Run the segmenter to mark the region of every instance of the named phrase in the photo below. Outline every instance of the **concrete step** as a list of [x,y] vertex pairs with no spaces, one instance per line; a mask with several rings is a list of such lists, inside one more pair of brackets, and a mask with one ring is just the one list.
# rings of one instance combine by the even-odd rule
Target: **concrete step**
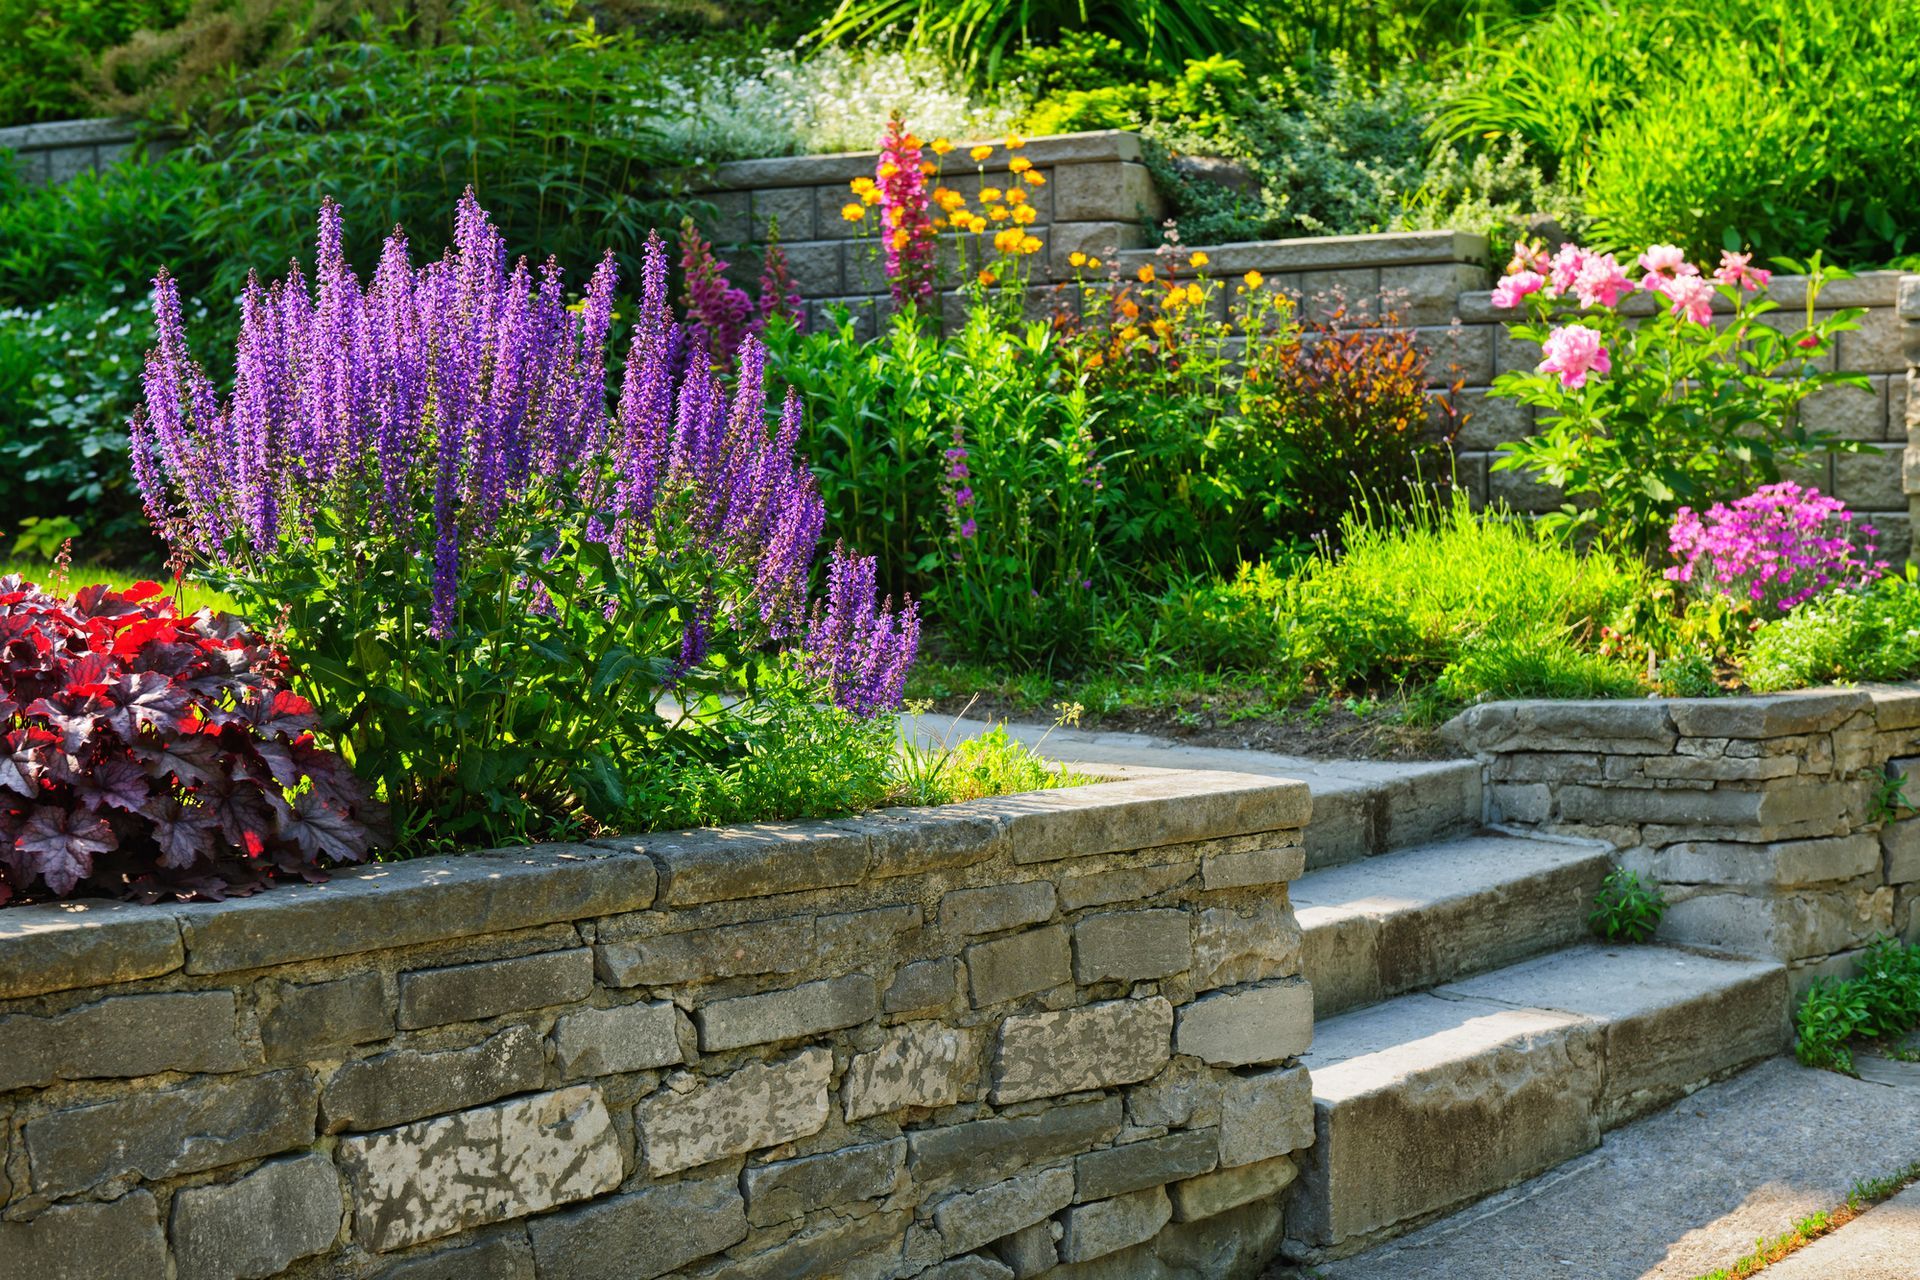
[[1502,966],[1572,944],[1585,937],[1592,898],[1610,866],[1611,850],[1599,844],[1486,833],[1309,872],[1288,889],[1303,935],[1303,972],[1313,984],[1316,1019]]
[[1316,1137],[1288,1210],[1288,1258],[1309,1263],[1348,1256],[1592,1149],[1603,1131],[1784,1048],[1788,1040],[1786,971],[1779,965],[1659,947],[1581,946],[1320,1022],[1307,1063],[1315,1089]]
[[[1468,760],[1387,762],[1313,759],[1255,750],[1185,746],[1157,736],[1009,723],[1005,727],[1012,738],[1035,746],[1050,759],[1082,765],[1229,771],[1305,780],[1313,795],[1313,815],[1305,833],[1308,868],[1329,867],[1470,832],[1483,820],[1482,777],[1478,763]],[[933,715],[902,716],[902,733],[915,741],[935,743],[960,739],[987,730],[987,722]]]

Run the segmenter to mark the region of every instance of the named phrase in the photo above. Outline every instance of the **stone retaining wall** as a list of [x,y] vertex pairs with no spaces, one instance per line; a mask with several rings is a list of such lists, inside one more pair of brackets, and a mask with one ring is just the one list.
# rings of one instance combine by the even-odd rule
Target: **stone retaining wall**
[[[1892,686],[1737,698],[1586,702],[1507,702],[1473,707],[1446,726],[1449,737],[1474,753],[1486,768],[1489,818],[1558,834],[1605,838],[1622,851],[1621,863],[1661,882],[1671,906],[1660,927],[1659,938],[1784,960],[1798,989],[1822,974],[1850,974],[1853,959],[1876,935],[1892,933],[1920,943],[1920,827],[1914,808],[1887,804],[1888,779],[1920,773],[1920,687]],[[1920,805],[1919,778],[1905,789],[1907,800]]]
[[[1299,297],[1304,315],[1317,319],[1341,304],[1362,315],[1384,306],[1416,331],[1432,360],[1432,386],[1460,383],[1466,420],[1455,445],[1459,478],[1478,499],[1497,498],[1522,511],[1552,510],[1560,495],[1516,473],[1489,469],[1499,449],[1532,431],[1532,408],[1488,396],[1495,375],[1539,363],[1538,348],[1507,338],[1504,325],[1518,316],[1493,310],[1489,289],[1506,256],[1477,235],[1437,231],[1248,242],[1204,247],[1211,261],[1198,274],[1231,283],[1252,269]],[[852,178],[874,173],[875,152],[723,163],[695,193],[717,206],[708,233],[731,252],[742,280],[755,276],[767,229],[775,219],[814,324],[835,304],[850,307],[868,334],[885,308],[886,284],[875,241],[839,216]],[[1835,353],[1840,368],[1868,376],[1871,390],[1837,389],[1810,400],[1803,411],[1809,425],[1875,445],[1875,452],[1818,459],[1793,477],[1843,499],[1879,526],[1888,559],[1905,559],[1911,546],[1910,501],[1902,479],[1901,453],[1920,401],[1909,398],[1908,353],[1920,364],[1920,336],[1903,340],[1902,321],[1920,334],[1920,277],[1897,311],[1898,273],[1872,272],[1827,286],[1820,296],[1822,311],[1857,306],[1869,310],[1858,331],[1840,335]],[[1037,314],[1072,300],[1060,288],[1074,276],[1067,256],[1076,251],[1114,257],[1126,274],[1154,259],[1155,223],[1165,213],[1133,133],[1110,131],[1031,139],[1022,153],[1048,181],[1030,193],[1038,216],[1030,228],[1047,246],[1030,260],[1035,273],[1031,304]],[[963,144],[944,160],[942,182],[974,198],[982,184]],[[1790,318],[1805,299],[1805,280],[1780,276],[1770,292]],[[1005,187],[1008,154],[996,141],[984,182]],[[950,323],[961,313],[957,294],[947,292],[942,305]],[[949,251],[946,282],[959,278]],[[1231,294],[1230,286],[1215,295],[1221,306]]]
[[[15,163],[30,186],[64,182],[84,172],[101,169],[128,156],[140,142],[139,129],[134,121],[114,118],[91,118],[0,128],[0,151],[13,151]],[[149,149],[159,153],[168,149],[164,143],[148,142]]]
[[1121,782],[833,822],[715,830],[382,865],[221,905],[34,905],[0,914],[0,1275],[205,1280],[268,1276],[579,1280],[655,1277],[959,1277],[1254,1276],[1281,1237],[1279,1198],[1313,1132],[1310,1086],[1297,1061],[1312,1037],[1311,1001],[1285,885],[1303,869],[1304,784],[1229,774],[1150,772]]

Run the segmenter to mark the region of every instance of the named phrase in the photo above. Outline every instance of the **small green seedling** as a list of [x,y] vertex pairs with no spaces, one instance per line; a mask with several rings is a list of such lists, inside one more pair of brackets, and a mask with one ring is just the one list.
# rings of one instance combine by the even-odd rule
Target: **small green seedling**
[[1616,868],[1608,874],[1594,900],[1594,909],[1589,917],[1589,924],[1600,937],[1609,941],[1645,942],[1652,938],[1667,907],[1663,892],[1652,880],[1642,881],[1637,873],[1621,868]]

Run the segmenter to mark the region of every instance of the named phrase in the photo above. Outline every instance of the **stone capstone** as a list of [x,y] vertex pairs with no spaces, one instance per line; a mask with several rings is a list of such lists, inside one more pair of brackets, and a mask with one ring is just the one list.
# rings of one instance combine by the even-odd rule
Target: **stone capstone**
[[779,1144],[819,1131],[827,1123],[833,1051],[816,1047],[779,1062],[752,1064],[716,1080],[702,1080],[685,1072],[668,1080],[666,1086],[638,1102],[635,1115],[648,1170],[656,1177],[702,1165],[721,1158]]
[[333,1164],[324,1154],[314,1153],[267,1163],[233,1182],[186,1188],[174,1195],[170,1231],[178,1280],[253,1280],[278,1275],[295,1261],[327,1250],[340,1234],[342,1215],[341,1187]]
[[845,1116],[849,1122],[910,1107],[937,1108],[957,1103],[976,1070],[973,1032],[936,1022],[922,1022],[891,1027],[878,1049],[853,1055],[845,1080]]
[[995,1102],[1006,1103],[1138,1081],[1151,1076],[1167,1063],[1175,1012],[1169,1000],[1158,996],[1137,1000],[1116,1000],[1034,1015],[1009,1017],[1002,1025],[995,1064],[993,1095]]
[[348,1179],[357,1240],[374,1252],[386,1252],[489,1223],[525,1216],[616,1189],[624,1174],[620,1140],[598,1089],[577,1085],[340,1141],[336,1159]]

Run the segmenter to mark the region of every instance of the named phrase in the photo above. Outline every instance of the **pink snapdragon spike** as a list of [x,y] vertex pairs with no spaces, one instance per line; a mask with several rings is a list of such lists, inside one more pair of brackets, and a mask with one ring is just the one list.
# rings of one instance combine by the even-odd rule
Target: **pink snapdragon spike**
[[1669,313],[1677,318],[1682,316],[1696,324],[1707,325],[1711,323],[1713,301],[1717,295],[1714,286],[1699,275],[1677,276],[1665,282],[1659,291],[1669,304]]
[[1519,306],[1524,297],[1541,290],[1546,280],[1538,273],[1529,269],[1523,269],[1503,277],[1492,292],[1491,301],[1493,306],[1501,308],[1513,308]]
[[1607,375],[1611,369],[1610,359],[1599,332],[1586,326],[1575,324],[1553,330],[1543,345],[1544,358],[1536,372],[1558,374],[1564,387],[1575,390],[1584,387],[1590,374]]
[[1581,306],[1589,308],[1600,306],[1611,308],[1617,305],[1621,299],[1634,291],[1635,285],[1625,274],[1620,264],[1612,254],[1588,254],[1573,281],[1573,287]]
[[1714,504],[1703,516],[1687,507],[1680,508],[1670,532],[1670,546],[1679,563],[1665,570],[1666,578],[1747,602],[1768,613],[1785,613],[1828,590],[1862,587],[1886,575],[1888,562],[1877,558],[1879,533],[1872,525],[1856,524],[1845,504],[1816,490],[1782,480],[1731,504]]
[[1770,283],[1771,273],[1768,269],[1750,267],[1752,253],[1740,254],[1723,250],[1720,264],[1714,273],[1715,280],[1727,285],[1735,285],[1749,292],[1757,291]]
[[933,305],[937,236],[932,221],[923,165],[922,140],[908,131],[898,113],[889,120],[876,168],[876,184],[881,193],[881,232],[885,248],[886,271],[895,303],[913,302],[924,309]]

